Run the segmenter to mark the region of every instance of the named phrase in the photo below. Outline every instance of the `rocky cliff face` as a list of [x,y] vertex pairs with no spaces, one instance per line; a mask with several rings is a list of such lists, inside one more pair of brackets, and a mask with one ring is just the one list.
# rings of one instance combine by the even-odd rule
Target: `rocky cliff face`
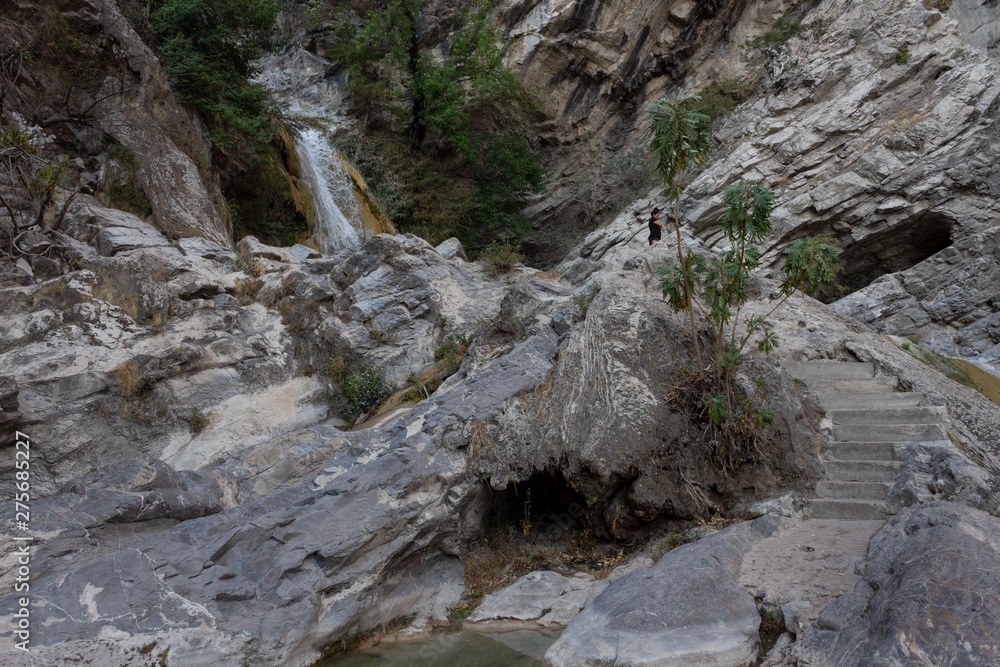
[[12,54],[19,54],[22,64],[4,73],[7,101],[16,109],[19,105],[43,123],[72,154],[80,155],[79,163],[71,165],[73,179],[87,192],[107,188],[113,177],[105,160],[109,137],[129,152],[136,162],[135,177],[152,207],[152,216],[158,228],[172,237],[199,236],[228,245],[232,235],[218,181],[206,167],[211,163],[211,147],[203,121],[176,101],[158,60],[122,14],[115,0],[71,0],[57,3],[18,2],[4,8],[0,17],[9,31],[3,47]]
[[[681,209],[691,234],[711,247],[721,239],[714,225],[721,211],[720,189],[737,178],[759,179],[776,191],[775,229],[765,258],[779,266],[782,248],[802,235],[827,234],[838,240],[846,269],[840,280],[851,295],[836,306],[891,334],[919,336],[943,352],[965,354],[988,363],[997,356],[991,322],[996,308],[994,239],[996,216],[992,110],[998,94],[995,64],[955,20],[917,4],[904,4],[892,12],[873,9],[871,14],[835,3],[808,16],[829,21],[826,34],[812,42],[791,41],[795,64],[766,81],[764,93],[743,105],[717,129],[718,157],[697,174],[685,193]],[[636,205],[610,227],[593,234],[574,254],[595,260],[616,243],[638,242],[645,208]],[[905,44],[908,55],[904,63],[898,55]],[[664,205],[658,197],[645,205]]]

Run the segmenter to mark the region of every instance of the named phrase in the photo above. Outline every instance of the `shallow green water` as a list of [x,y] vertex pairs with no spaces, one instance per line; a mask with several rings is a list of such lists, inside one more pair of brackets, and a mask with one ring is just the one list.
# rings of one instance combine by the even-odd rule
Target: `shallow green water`
[[558,638],[560,631],[519,630],[505,633],[480,633],[469,631],[438,632],[421,641],[386,643],[333,658],[321,664],[321,667],[537,667],[541,665],[540,660],[549,646]]

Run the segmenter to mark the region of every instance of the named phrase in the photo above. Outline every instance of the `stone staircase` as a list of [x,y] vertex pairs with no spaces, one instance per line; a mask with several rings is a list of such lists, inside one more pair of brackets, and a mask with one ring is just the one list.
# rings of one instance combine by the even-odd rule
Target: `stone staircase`
[[920,405],[926,401],[922,394],[896,392],[897,378],[890,376],[876,376],[873,364],[852,362],[785,362],[781,365],[789,374],[803,381],[818,398],[832,424],[832,437],[824,454],[825,478],[816,484],[816,497],[806,502],[805,513],[808,518],[864,520],[884,519],[887,515],[885,501],[902,464],[896,458],[896,448],[912,442],[944,446],[949,446],[947,434],[948,415],[944,407]]

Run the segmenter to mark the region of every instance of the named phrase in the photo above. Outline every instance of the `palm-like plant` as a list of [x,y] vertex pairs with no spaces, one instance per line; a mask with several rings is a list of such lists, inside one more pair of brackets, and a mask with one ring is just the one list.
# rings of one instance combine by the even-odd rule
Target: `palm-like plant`
[[674,101],[661,100],[648,112],[652,123],[653,137],[651,146],[659,175],[675,205],[675,220],[678,260],[683,280],[682,298],[685,309],[689,312],[691,328],[699,374],[703,371],[703,366],[694,312],[691,306],[693,297],[689,272],[683,253],[679,217],[680,198],[685,170],[699,165],[704,161],[709,149],[710,118],[695,107],[701,99],[698,95],[685,96],[680,91]]

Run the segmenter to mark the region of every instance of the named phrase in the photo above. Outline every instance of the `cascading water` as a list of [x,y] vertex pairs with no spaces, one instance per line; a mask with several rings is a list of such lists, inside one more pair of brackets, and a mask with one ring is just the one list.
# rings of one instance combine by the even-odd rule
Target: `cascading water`
[[308,185],[312,194],[316,213],[317,239],[322,251],[328,253],[360,244],[361,238],[352,220],[360,220],[361,214],[360,207],[353,193],[354,182],[343,166],[340,156],[330,145],[328,137],[320,130],[310,127],[300,129],[297,143],[302,169],[302,178]]
[[300,158],[302,180],[308,185],[315,208],[315,241],[320,250],[329,254],[361,243],[364,228],[361,207],[353,191],[354,183],[340,156],[330,144],[329,133],[317,128],[325,128],[331,133],[354,122],[345,114],[346,102],[338,80],[328,75],[330,62],[300,47],[291,47],[287,51],[269,56],[258,63],[261,70],[256,80],[269,89],[284,107],[285,115],[297,129],[296,148]]

